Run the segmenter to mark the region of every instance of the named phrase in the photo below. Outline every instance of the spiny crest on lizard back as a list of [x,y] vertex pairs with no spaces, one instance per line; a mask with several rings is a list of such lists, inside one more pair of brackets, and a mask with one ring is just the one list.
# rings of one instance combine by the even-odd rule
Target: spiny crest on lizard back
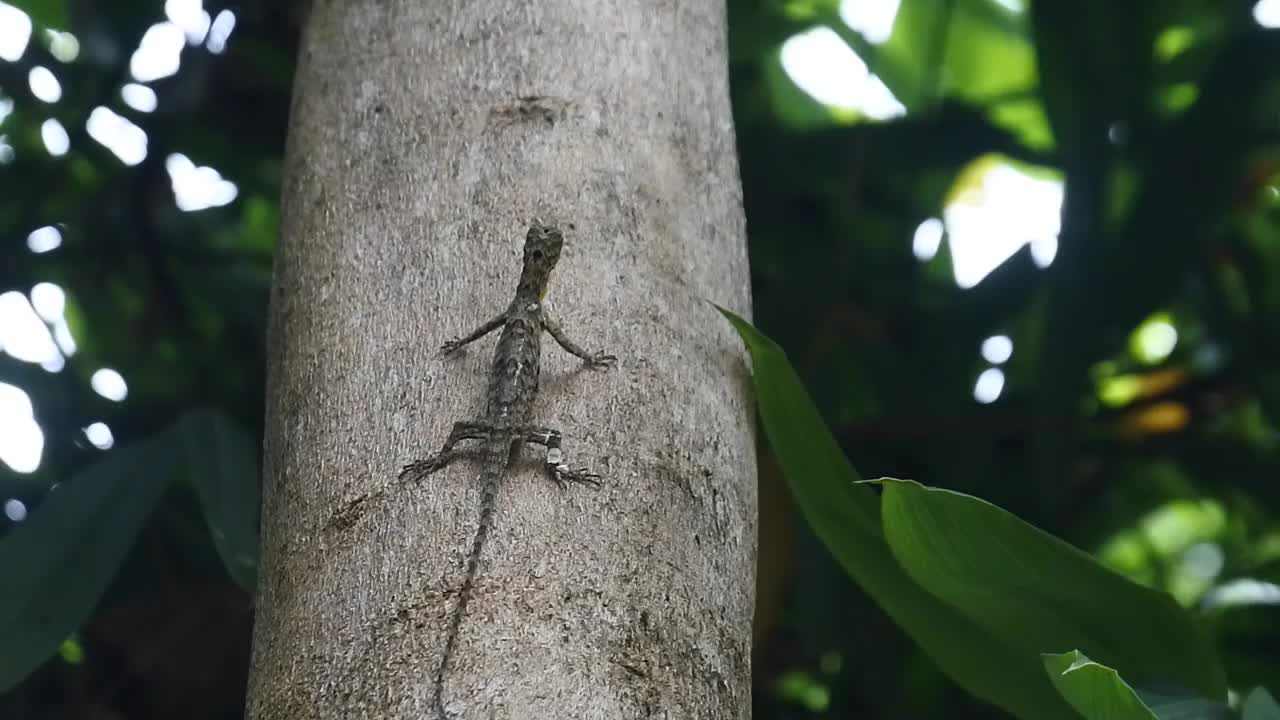
[[558,228],[534,221],[526,235],[523,268],[517,291],[519,298],[542,300],[546,293],[550,274],[558,262],[563,245],[563,236]]

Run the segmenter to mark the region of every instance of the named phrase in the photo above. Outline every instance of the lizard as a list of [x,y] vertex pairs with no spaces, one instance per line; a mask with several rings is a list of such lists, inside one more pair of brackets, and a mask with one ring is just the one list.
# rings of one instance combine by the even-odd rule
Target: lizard
[[483,414],[478,420],[456,422],[438,453],[403,466],[400,479],[416,481],[447,466],[459,454],[455,446],[463,440],[481,440],[481,493],[479,521],[466,562],[464,577],[449,622],[442,656],[434,681],[434,706],[442,720],[448,720],[443,705],[444,678],[453,655],[477,572],[484,544],[492,526],[498,488],[523,444],[530,443],[546,447],[545,470],[562,489],[570,482],[598,486],[601,477],[582,468],[573,469],[565,462],[560,431],[532,424],[531,408],[539,386],[542,331],[549,333],[562,348],[586,362],[589,368],[606,368],[617,361],[614,355],[587,352],[571,340],[542,305],[551,273],[560,258],[564,237],[558,228],[534,221],[527,232],[523,252],[523,267],[513,299],[507,308],[467,335],[444,343],[441,348],[446,356],[502,327],[490,370]]

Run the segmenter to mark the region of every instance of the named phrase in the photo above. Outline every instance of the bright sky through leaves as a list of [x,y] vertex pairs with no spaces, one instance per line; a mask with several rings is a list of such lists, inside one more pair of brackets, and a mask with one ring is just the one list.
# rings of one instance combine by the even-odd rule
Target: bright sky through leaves
[[25,519],[27,515],[27,509],[25,503],[15,498],[11,498],[4,502],[4,514],[6,518],[13,522],[19,522]]
[[144,85],[136,83],[128,83],[121,88],[121,96],[125,103],[135,110],[146,113],[152,112],[156,109],[158,102],[157,94],[150,88]]
[[1013,351],[1013,343],[1010,337],[1003,335],[995,335],[985,339],[981,347],[981,354],[986,361],[994,365],[999,365],[1005,363],[1011,358]]
[[875,120],[885,120],[905,114],[905,108],[877,76],[871,75],[865,63],[831,28],[817,27],[787,39],[781,50],[781,63],[791,79],[803,90],[819,102],[831,107],[858,111]]
[[148,140],[145,132],[131,121],[104,106],[98,106],[91,111],[87,123],[88,134],[118,157],[124,163],[131,166],[139,164],[146,158]]
[[943,211],[956,284],[964,289],[974,287],[992,271],[1025,245],[1031,244],[1033,259],[1042,266],[1047,265],[1056,253],[1063,195],[1062,182],[1035,178],[1005,163],[998,161],[984,164],[975,177],[975,182],[961,189]]
[[867,41],[878,45],[889,39],[900,4],[900,0],[842,0],[839,11],[840,17],[850,28],[862,34]]
[[31,473],[38,467],[43,448],[43,434],[34,419],[32,405],[26,391],[6,383],[0,383],[0,460],[16,473]]
[[29,73],[29,86],[33,96],[46,103],[55,103],[61,99],[62,93],[61,85],[52,71],[42,66],[34,66]]
[[127,386],[123,378],[118,371],[108,368],[102,368],[93,373],[90,380],[91,387],[101,396],[112,401],[123,401],[127,396]]
[[[236,22],[235,14],[225,9],[212,19],[199,0],[166,0],[164,7],[165,18],[148,29],[131,59],[130,70],[137,81],[120,87],[121,99],[136,112],[153,112],[158,104],[156,92],[142,83],[178,73],[183,48],[205,44],[210,54],[224,52]],[[34,363],[53,373],[61,370],[77,348],[63,314],[66,300],[62,287],[43,282],[32,289],[30,299],[16,291],[0,295],[0,350],[16,359]],[[17,472],[32,473],[38,466],[44,440],[25,391],[5,384],[0,387],[0,460]],[[179,153],[166,159],[177,206],[185,212],[226,205],[236,199],[237,187],[212,167],[199,166]],[[130,119],[103,105],[91,110],[86,122],[88,135],[115,154],[125,165],[136,165],[147,157],[148,135]],[[26,13],[0,0],[0,61],[17,62],[22,58],[32,38],[33,26]],[[63,93],[57,67],[34,66],[27,74],[32,96],[45,103],[58,103]],[[79,38],[56,28],[41,28],[51,55],[62,64],[75,61],[81,52]],[[58,120],[49,117],[40,125],[41,139],[49,156],[62,157],[72,150],[69,132]],[[119,402],[128,395],[125,380],[117,371],[105,368],[94,373],[90,384],[99,394]],[[27,250],[36,254],[56,251],[62,244],[62,232],[55,226],[32,229],[27,236]],[[86,439],[97,448],[108,449],[115,441],[104,423],[94,423],[85,428]],[[19,500],[2,498],[9,519],[17,521],[25,517],[25,508]],[[13,149],[0,134],[0,163],[12,160]],[[14,108],[11,100],[0,98],[0,123]]]
[[[986,161],[981,165],[977,185],[957,194],[942,212],[943,219],[923,219],[911,240],[911,252],[922,261],[931,260],[938,252],[946,230],[955,280],[961,288],[973,287],[1026,244],[1030,246],[1032,258],[1039,267],[1048,267],[1056,255],[1063,192],[1061,182],[1034,178],[1004,163]],[[830,28],[816,27],[787,39],[780,52],[783,69],[801,89],[828,107],[855,110],[875,121],[886,121],[904,115],[907,110],[848,44]],[[845,0],[841,6],[841,18],[870,42],[881,43],[890,37],[900,0]],[[1020,4],[1013,4],[1006,9],[1020,11]]]
[[54,119],[50,118],[41,125],[41,136],[47,150],[51,156],[58,157],[65,155],[70,150],[70,137],[61,123]]
[[193,211],[225,205],[233,201],[237,195],[237,189],[234,184],[226,180],[213,168],[195,166],[189,158],[180,154],[172,154],[166,160],[165,166],[170,176],[175,200],[179,209],[185,211]]
[[105,423],[99,422],[95,422],[84,428],[85,435],[89,442],[99,449],[104,450],[111,448],[114,444],[114,438],[109,428]]
[[214,19],[209,29],[206,44],[207,49],[214,54],[220,54],[225,51],[227,40],[235,25],[235,16],[230,10],[222,10]]
[[61,245],[62,239],[60,231],[56,228],[52,226],[44,226],[33,231],[28,235],[27,242],[28,249],[32,252],[37,254],[51,251],[57,248]]
[[1005,382],[1004,373],[997,368],[989,368],[980,374],[976,381],[973,393],[975,400],[983,404],[990,404],[998,399],[1003,390]]
[[929,218],[920,223],[913,236],[912,250],[917,259],[924,261],[931,260],[939,251],[944,236],[945,226],[939,218]]
[[1178,333],[1167,313],[1157,313],[1138,325],[1130,339],[1130,350],[1135,359],[1145,364],[1154,365],[1164,361],[1175,349],[1178,339]]
[[1260,0],[1254,7],[1253,12],[1253,16],[1256,22],[1263,27],[1275,29],[1280,27],[1280,0]]
[[24,52],[30,37],[32,29],[32,25],[27,15],[17,8],[0,1],[0,60],[15,62],[19,60]]

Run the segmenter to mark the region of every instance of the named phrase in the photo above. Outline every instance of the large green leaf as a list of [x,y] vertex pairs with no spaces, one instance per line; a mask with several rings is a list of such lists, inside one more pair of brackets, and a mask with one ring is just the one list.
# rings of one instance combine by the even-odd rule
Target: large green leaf
[[110,452],[99,462],[56,486],[38,508],[0,543],[0,574],[5,584],[0,601],[0,693],[10,689],[48,658],[89,614],[109,584],[173,476],[179,448],[170,429],[128,446]]
[[1205,699],[1185,692],[1175,695],[1169,695],[1139,688],[1136,692],[1147,707],[1151,709],[1159,720],[1232,720],[1238,716],[1226,702]]
[[1257,687],[1250,692],[1242,705],[1242,720],[1280,720],[1280,706],[1265,688]]
[[1234,716],[1226,703],[1190,696],[1170,696],[1133,689],[1114,669],[1093,661],[1078,651],[1060,654],[1044,654],[1043,659],[1045,667],[1055,686],[1080,714],[1089,720],[1229,720]]
[[824,425],[782,350],[740,317],[720,308],[742,337],[751,355],[755,393],[763,428],[787,478],[795,499],[812,528],[848,573],[907,634],[915,640],[949,677],[974,695],[999,706],[1019,717],[1038,720],[1073,720],[1078,717],[1054,690],[1041,668],[1036,654],[1025,652],[982,627],[921,588],[897,565],[882,535],[878,497],[871,489],[855,484],[859,478]]
[[184,459],[197,492],[216,547],[232,578],[247,591],[252,592],[256,584],[259,504],[257,450],[253,439],[222,412],[204,408],[185,415],[175,429],[184,449]]
[[1114,669],[1093,662],[1077,650],[1061,654],[1044,654],[1043,659],[1045,668],[1055,687],[1086,720],[1158,720],[1156,715]]
[[915,581],[973,622],[1012,647],[1028,652],[1059,652],[1077,648],[1140,685],[1185,687],[1211,699],[1226,699],[1226,679],[1217,654],[1200,625],[1167,594],[1134,583],[1102,566],[1094,558],[985,501],[953,491],[929,488],[910,481],[886,481],[883,502],[885,536],[896,558]]

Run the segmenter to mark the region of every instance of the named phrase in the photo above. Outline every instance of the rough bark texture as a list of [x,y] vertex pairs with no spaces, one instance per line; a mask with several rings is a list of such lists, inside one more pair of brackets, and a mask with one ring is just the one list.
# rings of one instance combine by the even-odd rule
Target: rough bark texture
[[564,228],[567,242],[547,299],[558,320],[582,345],[619,356],[616,369],[592,373],[550,341],[544,342],[543,387],[533,410],[539,422],[562,430],[570,462],[602,473],[605,487],[559,489],[545,478],[535,453],[507,476],[444,694],[452,718],[746,718],[750,707],[749,650],[757,511],[751,404],[742,345],[704,298],[748,314],[749,292],[743,216],[727,87],[724,7],[721,0],[316,1],[306,28],[296,82],[283,202],[283,232],[273,296],[263,521],[263,559],[248,708],[250,718],[429,718],[432,681],[478,514],[477,466],[462,460],[417,486],[396,484],[399,466],[436,450],[455,420],[478,416],[494,341],[487,337],[456,357],[443,358],[437,348],[505,308],[514,290],[524,232],[534,217]]

